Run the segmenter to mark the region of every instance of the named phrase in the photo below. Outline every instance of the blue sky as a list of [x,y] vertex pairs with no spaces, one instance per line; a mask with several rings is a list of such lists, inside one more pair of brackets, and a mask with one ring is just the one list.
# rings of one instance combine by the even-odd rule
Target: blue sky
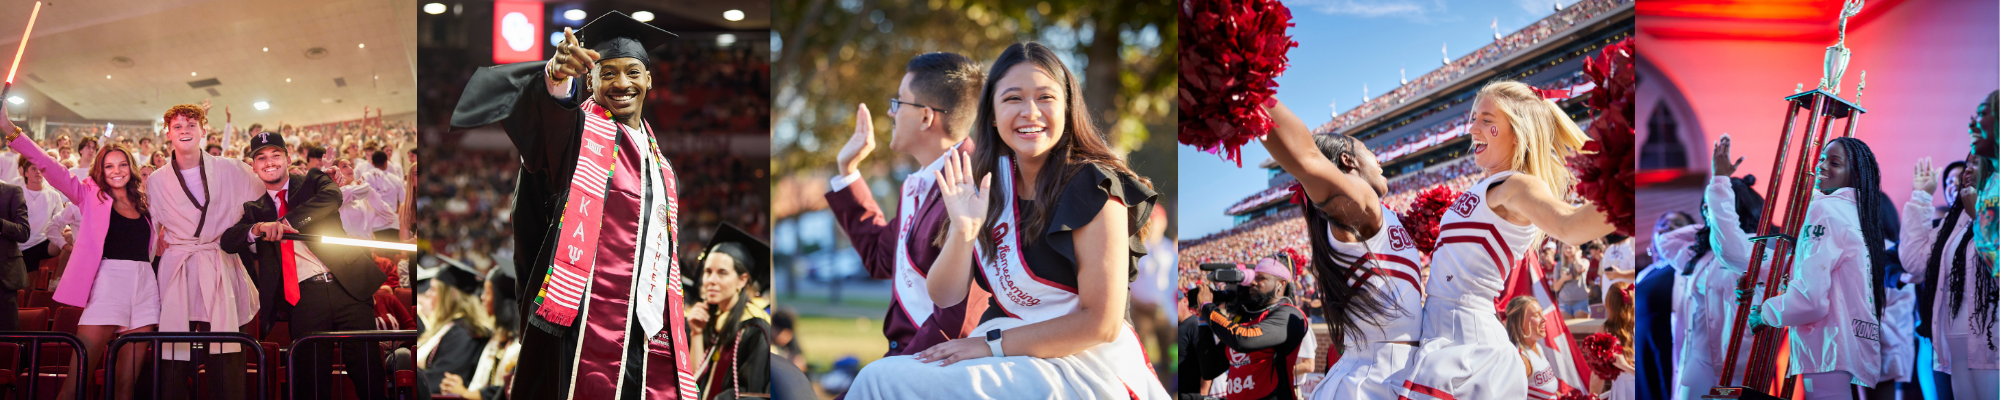
[[[1471,1],[1421,0],[1306,0],[1284,2],[1291,8],[1296,25],[1288,31],[1300,45],[1289,52],[1291,66],[1278,80],[1278,98],[1302,117],[1309,126],[1317,126],[1331,119],[1331,114],[1361,104],[1364,84],[1370,97],[1400,86],[1399,67],[1412,79],[1441,66],[1441,45],[1454,59],[1491,42],[1496,18],[1501,33],[1513,32],[1552,13],[1553,0],[1493,0]],[[1224,208],[1265,187],[1266,172],[1254,166],[1270,158],[1261,145],[1253,142],[1243,148],[1243,167],[1188,146],[1179,146],[1181,208],[1178,216],[1180,237],[1190,239],[1230,227],[1232,218],[1221,213]],[[1573,4],[1577,0],[1560,0],[1561,5]]]

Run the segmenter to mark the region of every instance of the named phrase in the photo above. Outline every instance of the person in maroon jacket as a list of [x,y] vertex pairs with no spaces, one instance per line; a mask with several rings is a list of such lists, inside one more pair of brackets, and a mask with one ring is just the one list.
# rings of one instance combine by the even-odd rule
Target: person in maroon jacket
[[937,307],[927,293],[925,278],[941,247],[941,236],[947,229],[946,211],[933,178],[948,151],[971,152],[973,144],[968,138],[984,75],[976,61],[956,53],[938,52],[917,56],[909,62],[895,98],[890,99],[889,115],[893,121],[889,147],[927,166],[904,179],[897,213],[885,216],[858,170],[861,161],[875,147],[871,117],[865,104],[858,107],[856,131],[836,156],[839,175],[833,179],[826,198],[830,209],[854,246],[872,279],[894,279],[892,304],[884,322],[884,334],[890,343],[886,356],[911,355],[941,342],[964,337],[985,310],[988,293],[971,287],[974,299],[949,307]]

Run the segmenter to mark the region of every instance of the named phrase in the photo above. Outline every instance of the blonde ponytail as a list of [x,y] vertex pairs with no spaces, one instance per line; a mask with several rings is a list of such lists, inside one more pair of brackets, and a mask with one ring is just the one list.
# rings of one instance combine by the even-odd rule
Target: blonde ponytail
[[1573,176],[1567,166],[1567,157],[1578,154],[1588,137],[1566,113],[1555,102],[1543,98],[1529,85],[1517,81],[1506,80],[1489,83],[1479,91],[1475,101],[1491,99],[1497,107],[1508,116],[1515,135],[1515,150],[1511,160],[1511,170],[1541,178],[1558,198],[1567,199],[1575,182]]

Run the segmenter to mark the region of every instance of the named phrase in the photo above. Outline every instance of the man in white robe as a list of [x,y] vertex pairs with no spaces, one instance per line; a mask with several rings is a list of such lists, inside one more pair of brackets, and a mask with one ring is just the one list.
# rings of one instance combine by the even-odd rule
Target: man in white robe
[[[145,179],[152,217],[164,230],[161,235],[167,245],[157,264],[161,303],[159,332],[195,331],[240,332],[259,310],[258,293],[239,257],[225,254],[218,243],[225,230],[242,218],[242,204],[263,197],[263,184],[244,161],[213,156],[203,151],[203,129],[185,129],[166,132],[172,151],[170,168],[160,168]],[[239,345],[227,344],[209,346],[209,382],[201,384],[223,393],[209,398],[242,398],[244,358]],[[193,364],[177,362],[191,360],[189,345],[164,346],[162,367],[192,377],[194,372]],[[205,126],[205,120],[190,125]],[[169,390],[175,396],[184,392]]]

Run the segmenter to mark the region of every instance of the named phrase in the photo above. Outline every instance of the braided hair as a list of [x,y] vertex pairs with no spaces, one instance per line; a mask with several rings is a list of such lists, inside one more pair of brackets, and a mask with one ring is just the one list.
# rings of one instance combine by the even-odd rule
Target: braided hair
[[1884,305],[1887,266],[1895,256],[1884,249],[1886,239],[1893,237],[1890,228],[1895,225],[1893,212],[1883,213],[1891,206],[1885,197],[1876,195],[1881,191],[1879,165],[1870,147],[1863,141],[1850,137],[1832,139],[1828,144],[1840,144],[1849,152],[1851,172],[1850,186],[1854,191],[1854,197],[1857,207],[1857,217],[1870,264],[1869,272],[1874,278],[1871,285],[1875,314],[1879,320]]
[[[1350,224],[1337,220],[1308,201],[1300,206],[1307,223],[1309,241],[1312,248],[1311,263],[1315,276],[1319,277],[1315,283],[1322,302],[1321,315],[1328,324],[1330,336],[1335,338],[1358,337],[1363,326],[1379,326],[1382,316],[1396,308],[1371,291],[1368,285],[1351,285],[1349,281],[1359,278],[1358,272],[1366,267],[1366,254],[1347,256],[1338,253],[1333,247],[1329,229],[1341,229],[1360,237],[1359,232]],[[1355,137],[1339,134],[1314,135],[1314,141],[1320,152],[1330,160],[1344,173],[1353,171],[1338,164],[1340,154],[1354,157]],[[1367,246],[1365,239],[1361,244]]]
[[[1762,197],[1752,189],[1756,179],[1754,175],[1747,175],[1741,178],[1730,177],[1735,206],[1735,211],[1739,218],[1738,228],[1747,233],[1755,233],[1758,225],[1762,222],[1761,213],[1764,201]],[[1712,226],[1704,225],[1697,233],[1697,239],[1692,248],[1695,254],[1688,260],[1690,264],[1695,263],[1710,252],[1713,246],[1710,238]],[[1682,275],[1691,275],[1694,268],[1683,268]],[[1705,199],[1702,206],[1705,211],[1708,206]]]
[[[1975,304],[1973,324],[1976,330],[1983,330],[1995,321],[1996,309],[2000,309],[2000,284],[1992,274],[1975,271]],[[1960,315],[1965,296],[1964,287],[1965,264],[1968,258],[1966,252],[1968,245],[1973,242],[1974,229],[1968,229],[1958,233],[1961,241],[1951,253],[1952,267],[1949,273],[1947,288],[1950,298],[1949,307],[1953,317]],[[1965,202],[1952,201],[1935,239],[1927,263],[1927,281],[1935,282],[1946,251],[1946,245],[1960,219],[1970,212]],[[1956,161],[1951,165],[1972,168],[1975,175],[1973,181],[1983,181],[1990,172],[1979,166]],[[1990,332],[1985,332],[1988,349],[1996,349],[1996,343]],[[1960,182],[1959,185],[1972,185],[1974,182]],[[1950,198],[1957,198],[1955,192]]]

